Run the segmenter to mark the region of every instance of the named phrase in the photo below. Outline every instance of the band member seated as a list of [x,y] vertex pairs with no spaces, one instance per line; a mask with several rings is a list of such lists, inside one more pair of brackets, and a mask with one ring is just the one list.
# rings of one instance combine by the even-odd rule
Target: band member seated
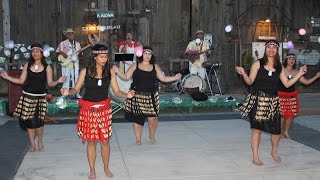
[[[118,44],[119,48],[119,53],[134,54],[135,52],[135,48],[139,46],[139,45],[138,41],[133,41],[133,36],[131,32],[127,32],[126,35],[126,40],[124,41],[122,41]],[[126,72],[130,66],[131,64],[135,63],[132,58],[132,61],[121,61],[121,62],[119,66],[120,70],[124,70]]]
[[206,70],[204,67],[207,61],[207,57],[206,53],[210,50],[209,44],[208,42],[204,40],[204,33],[202,30],[198,30],[197,32],[196,30],[196,38],[190,42],[189,43],[186,49],[185,54],[188,58],[190,60],[189,63],[189,70],[191,74],[196,74],[200,76],[201,78],[205,79],[205,76]]

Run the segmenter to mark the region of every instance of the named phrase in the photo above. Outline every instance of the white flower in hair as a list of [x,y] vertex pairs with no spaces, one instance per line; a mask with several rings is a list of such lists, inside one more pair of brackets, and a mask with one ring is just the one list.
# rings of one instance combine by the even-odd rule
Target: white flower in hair
[[49,57],[50,55],[50,51],[43,51],[44,58],[45,57]]

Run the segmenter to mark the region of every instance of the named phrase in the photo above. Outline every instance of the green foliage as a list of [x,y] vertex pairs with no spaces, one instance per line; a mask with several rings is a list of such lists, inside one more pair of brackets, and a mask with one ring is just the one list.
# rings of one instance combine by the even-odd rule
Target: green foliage
[[250,69],[250,68],[254,61],[254,58],[252,56],[248,55],[245,57],[244,66],[245,69]]

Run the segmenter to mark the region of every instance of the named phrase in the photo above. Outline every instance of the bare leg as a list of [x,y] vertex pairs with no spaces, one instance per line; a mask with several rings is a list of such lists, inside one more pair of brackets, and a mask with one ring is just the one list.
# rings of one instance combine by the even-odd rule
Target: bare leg
[[133,127],[136,139],[136,143],[137,145],[141,145],[141,138],[143,126],[140,125],[136,123],[133,123]]
[[272,149],[271,154],[274,160],[278,163],[282,162],[281,161],[281,158],[279,157],[277,152],[280,140],[280,135],[276,135],[272,134],[271,137],[272,145]]
[[286,119],[284,131],[284,135],[286,138],[290,138],[289,134],[289,130],[292,124],[293,120],[293,118],[289,118],[287,119]]
[[38,149],[39,151],[43,151],[44,150],[43,137],[44,126],[41,126],[43,127],[37,128],[35,129],[37,134],[38,140]]
[[252,162],[256,165],[260,166],[264,164],[262,163],[264,162],[260,161],[258,153],[259,149],[259,147],[261,139],[261,131],[256,129],[253,129],[252,135],[251,138],[251,146],[253,155],[253,159]]
[[151,144],[155,144],[156,143],[155,134],[158,124],[158,121],[156,117],[154,117],[150,118],[152,117],[148,118],[149,134],[149,136]]
[[90,169],[90,174],[88,178],[90,180],[95,180],[96,178],[95,168],[96,152],[96,144],[98,144],[94,141],[88,141],[87,144],[87,156]]
[[101,154],[103,161],[104,167],[104,171],[107,177],[113,177],[113,175],[109,169],[109,165],[110,151],[110,146],[109,141],[105,141],[107,142],[100,142],[101,146]]
[[36,130],[34,129],[28,129],[30,128],[27,129],[30,143],[31,147],[29,148],[29,152],[34,152],[36,151],[35,138],[36,134]]
[[285,137],[284,133],[286,126],[286,119],[285,118],[281,118],[281,137]]

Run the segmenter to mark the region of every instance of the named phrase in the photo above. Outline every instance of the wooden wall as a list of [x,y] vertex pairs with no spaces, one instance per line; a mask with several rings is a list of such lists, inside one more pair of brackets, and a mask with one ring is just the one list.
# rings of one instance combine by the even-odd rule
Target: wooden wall
[[[209,60],[213,62],[219,61],[223,63],[222,70],[224,74],[222,78],[223,91],[228,91],[229,87],[227,81],[231,84],[231,87],[239,87],[239,81],[234,72],[234,66],[242,62],[241,55],[244,49],[251,51],[250,42],[255,41],[256,23],[259,21],[269,17],[277,28],[275,30],[278,38],[283,39],[285,33],[288,28],[291,34],[295,34],[298,27],[306,26],[307,19],[313,16],[320,16],[320,1],[316,0],[297,1],[295,0],[248,0],[244,1],[236,0],[95,0],[98,7],[116,11],[116,17],[112,19],[99,19],[100,25],[120,24],[123,29],[104,32],[101,33],[103,41],[111,48],[112,52],[116,52],[116,43],[124,39],[126,31],[133,31],[134,38],[145,44],[153,47],[156,55],[157,61],[165,72],[169,73],[169,60],[172,58],[182,58],[188,42],[194,38],[196,30],[201,29],[206,33],[213,35],[216,48]],[[82,44],[86,44],[86,33],[82,32],[81,28],[85,23],[84,21],[89,1],[79,0],[10,0],[11,14],[11,37],[18,43],[30,44],[35,41],[46,42],[55,47],[63,38],[62,31],[68,27],[72,27],[76,29],[77,33],[76,39],[80,41]],[[231,22],[234,28],[230,34],[226,34],[224,30],[225,26]],[[231,91],[237,91],[236,88],[231,88]],[[3,28],[0,28],[0,33],[3,33]],[[149,8],[152,12],[145,12]]]

